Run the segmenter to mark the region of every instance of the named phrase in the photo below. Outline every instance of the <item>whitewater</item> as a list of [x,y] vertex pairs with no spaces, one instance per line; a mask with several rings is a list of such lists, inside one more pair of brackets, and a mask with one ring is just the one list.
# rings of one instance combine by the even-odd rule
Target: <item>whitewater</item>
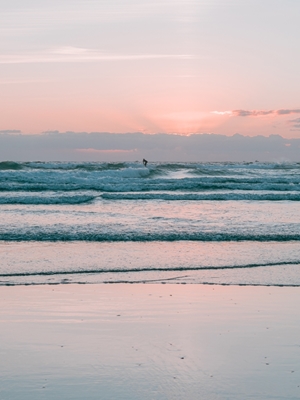
[[146,168],[141,162],[113,163],[89,162],[85,163],[65,162],[7,162],[0,162],[0,285],[84,283],[153,282],[293,286],[300,286],[300,163],[158,163],[149,163]]

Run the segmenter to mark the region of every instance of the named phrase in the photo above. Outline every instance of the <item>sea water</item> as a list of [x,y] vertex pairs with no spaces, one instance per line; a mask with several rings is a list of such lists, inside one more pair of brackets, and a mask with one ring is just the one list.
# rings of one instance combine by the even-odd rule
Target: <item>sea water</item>
[[140,162],[127,163],[15,162],[0,162],[0,285],[34,284],[144,282],[300,286],[300,163],[149,163],[146,167]]

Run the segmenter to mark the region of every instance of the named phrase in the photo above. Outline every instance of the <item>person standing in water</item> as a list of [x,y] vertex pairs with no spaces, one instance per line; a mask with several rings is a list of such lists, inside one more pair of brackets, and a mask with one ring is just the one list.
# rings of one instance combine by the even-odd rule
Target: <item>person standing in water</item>
[[143,164],[146,168],[148,161],[146,159],[143,159]]

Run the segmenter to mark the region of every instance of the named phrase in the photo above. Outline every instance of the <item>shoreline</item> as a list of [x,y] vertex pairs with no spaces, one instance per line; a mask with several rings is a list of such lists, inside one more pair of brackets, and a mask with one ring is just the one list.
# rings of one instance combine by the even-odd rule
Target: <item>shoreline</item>
[[193,242],[151,242],[147,243],[135,242],[118,243],[44,242],[0,243],[0,252],[2,256],[2,261],[0,269],[0,285],[16,284],[115,283],[136,283],[147,282],[214,284],[292,286],[300,286],[299,266],[300,251],[298,242],[276,243],[257,243],[243,242],[225,243],[221,242],[211,243]]
[[300,350],[299,331],[300,311],[296,308],[300,300],[300,289],[292,287],[203,285],[199,284],[61,284],[63,285],[11,286],[0,286],[1,309],[0,314],[0,328],[1,350],[0,373],[2,378],[0,398],[4,400],[13,399],[100,399],[197,399],[201,398],[210,399],[295,399],[300,397]]
[[102,286],[126,285],[130,286],[141,285],[167,285],[174,286],[172,285],[203,286],[230,287],[251,287],[255,288],[259,287],[264,288],[300,288],[300,284],[266,284],[244,283],[225,283],[203,282],[200,283],[196,282],[172,282],[173,278],[168,279],[162,279],[161,281],[156,279],[150,280],[128,281],[120,281],[86,282],[69,282],[47,283],[17,283],[19,284],[10,283],[0,284],[0,288],[7,287],[28,287],[67,286],[80,286],[84,285],[89,286],[97,285]]

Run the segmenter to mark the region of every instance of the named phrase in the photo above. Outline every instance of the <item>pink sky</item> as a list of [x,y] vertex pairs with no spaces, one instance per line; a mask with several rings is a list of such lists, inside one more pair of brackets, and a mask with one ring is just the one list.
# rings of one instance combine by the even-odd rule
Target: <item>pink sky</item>
[[[299,120],[300,116],[300,81],[298,77],[300,62],[297,39],[300,32],[297,16],[300,11],[300,4],[296,1],[282,2],[248,0],[242,1],[168,0],[158,3],[143,0],[137,4],[133,0],[92,2],[66,0],[62,2],[45,0],[42,5],[34,0],[24,0],[21,5],[12,4],[0,5],[0,107],[0,131],[18,129],[25,133],[37,133],[49,130],[72,131],[144,132],[149,133],[163,132],[184,134],[208,132],[229,135],[237,133],[251,136],[277,134],[287,138],[300,136]],[[277,110],[287,110],[283,114]]]

